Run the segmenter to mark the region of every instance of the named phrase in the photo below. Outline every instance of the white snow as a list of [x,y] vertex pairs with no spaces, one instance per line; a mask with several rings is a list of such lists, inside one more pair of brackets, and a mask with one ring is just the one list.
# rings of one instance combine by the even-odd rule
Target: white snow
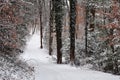
[[28,45],[23,55],[21,55],[22,58],[27,61],[30,65],[35,67],[35,80],[120,80],[120,77],[118,76],[117,76],[110,74],[102,72],[96,71],[91,70],[87,69],[72,67],[69,65],[59,64],[59,65],[52,62],[52,56],[51,58],[48,54],[48,51],[45,49],[40,49],[40,41],[39,36],[40,35],[36,34],[34,35],[33,35],[31,39],[28,43]]

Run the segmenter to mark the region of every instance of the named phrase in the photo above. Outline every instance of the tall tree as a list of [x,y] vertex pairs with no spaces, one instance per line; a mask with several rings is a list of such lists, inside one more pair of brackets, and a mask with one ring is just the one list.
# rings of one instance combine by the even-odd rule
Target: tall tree
[[112,5],[110,7],[111,10],[110,13],[104,13],[106,12],[102,13],[105,14],[107,16],[108,20],[109,23],[103,26],[109,31],[109,34],[107,38],[106,39],[110,45],[111,50],[111,54],[109,54],[108,58],[109,62],[106,62],[107,66],[105,66],[105,68],[109,66],[110,68],[109,64],[112,64],[111,71],[115,74],[119,74],[120,73],[119,70],[119,52],[118,51],[119,47],[115,47],[119,42],[120,41],[119,38],[120,32],[119,34],[120,30],[120,27],[119,29],[120,24],[119,23],[120,16],[119,13],[120,15],[119,9],[119,5],[118,0],[112,0]]
[[[85,53],[86,53],[86,56],[88,54],[88,39],[87,39],[88,38],[88,20],[87,19],[88,19],[89,6],[88,6],[88,2],[87,1],[85,6],[85,10],[86,10],[86,25],[85,25]],[[88,0],[87,0],[88,1]]]
[[55,23],[56,31],[56,35],[57,49],[57,63],[60,64],[62,63],[62,54],[61,50],[62,46],[62,28],[63,24],[62,26],[63,22],[62,24],[63,14],[63,7],[62,9],[63,5],[63,0],[54,0],[55,16]]
[[52,0],[50,0],[50,12],[49,25],[49,55],[52,55],[52,44],[53,38],[52,34],[53,30],[53,26],[54,16],[53,18],[54,14],[53,16],[54,12],[54,6],[53,8],[54,4],[54,1]]
[[75,58],[75,32],[76,18],[76,6],[77,0],[70,0],[70,60],[73,65]]
[[42,38],[43,40],[43,33],[42,28],[43,30],[42,23],[42,0],[38,0],[38,4],[39,14],[40,19],[39,17],[40,21],[40,44],[41,42],[40,48],[42,49],[43,48],[43,44],[41,43],[43,43]]

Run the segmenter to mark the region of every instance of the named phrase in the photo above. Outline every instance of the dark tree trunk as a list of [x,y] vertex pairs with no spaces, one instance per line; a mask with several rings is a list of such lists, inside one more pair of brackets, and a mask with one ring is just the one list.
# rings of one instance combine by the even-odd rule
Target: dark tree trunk
[[34,27],[32,33],[33,35],[35,32],[36,28],[37,24],[36,26],[37,22],[37,19],[35,19],[34,22]]
[[86,12],[85,10],[86,16],[85,21],[86,19],[85,23],[86,21],[85,26],[85,53],[87,57],[88,54],[88,27],[89,23],[88,18],[89,12],[88,14],[89,10],[89,5],[88,4],[90,3],[86,2],[85,8]]
[[43,1],[39,0],[38,1],[39,6],[38,4],[39,11],[40,23],[40,45],[41,43],[40,47],[42,50],[43,46],[42,42],[43,43],[42,41],[43,37],[42,24],[42,2]]
[[55,20],[56,26],[55,24],[56,30],[56,35],[57,49],[57,63],[60,64],[62,63],[62,54],[61,50],[62,46],[62,28],[63,24],[62,26],[62,21],[63,17],[62,19],[63,15],[63,9],[62,8],[63,4],[62,6],[63,1],[61,0],[53,0],[55,1],[54,5],[55,11]]
[[[110,29],[110,34],[112,37],[114,33],[114,29]],[[112,45],[110,46],[113,54],[114,54],[114,45]],[[110,40],[109,43],[111,42]]]
[[95,7],[96,6],[92,5],[90,10],[91,16],[89,29],[90,32],[94,31],[95,25],[94,21],[95,23]]
[[52,44],[53,38],[52,34],[53,30],[53,20],[54,22],[53,17],[54,12],[53,9],[54,11],[53,6],[53,0],[50,0],[50,13],[49,26],[49,55],[52,55]]
[[74,0],[70,0],[70,60],[73,65],[75,58],[75,32],[76,18],[76,2],[78,1]]

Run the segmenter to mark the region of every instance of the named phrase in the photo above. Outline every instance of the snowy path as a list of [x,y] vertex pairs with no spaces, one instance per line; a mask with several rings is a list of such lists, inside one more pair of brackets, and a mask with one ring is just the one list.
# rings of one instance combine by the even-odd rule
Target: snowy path
[[22,55],[21,56],[33,66],[35,66],[35,80],[120,80],[120,77],[118,76],[116,76],[109,74],[101,72],[95,71],[84,69],[83,69],[72,67],[68,65],[58,65],[51,62],[50,57],[47,53],[47,50],[43,49],[39,49],[39,43],[40,45],[39,36],[37,35],[33,35],[33,36],[29,42],[28,41],[28,45],[24,54]]

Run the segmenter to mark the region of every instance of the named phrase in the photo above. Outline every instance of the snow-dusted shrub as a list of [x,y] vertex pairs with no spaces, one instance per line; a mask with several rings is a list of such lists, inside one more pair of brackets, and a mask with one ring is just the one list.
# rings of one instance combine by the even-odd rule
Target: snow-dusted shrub
[[26,63],[22,61],[17,59],[17,58],[10,57],[7,55],[0,54],[0,80],[34,80],[34,68],[31,67]]
[[69,55],[70,49],[69,51],[70,47],[70,39],[68,38],[63,38],[63,42],[62,45],[63,45],[61,50],[63,54],[64,59],[65,59],[63,63],[69,63],[70,59]]

